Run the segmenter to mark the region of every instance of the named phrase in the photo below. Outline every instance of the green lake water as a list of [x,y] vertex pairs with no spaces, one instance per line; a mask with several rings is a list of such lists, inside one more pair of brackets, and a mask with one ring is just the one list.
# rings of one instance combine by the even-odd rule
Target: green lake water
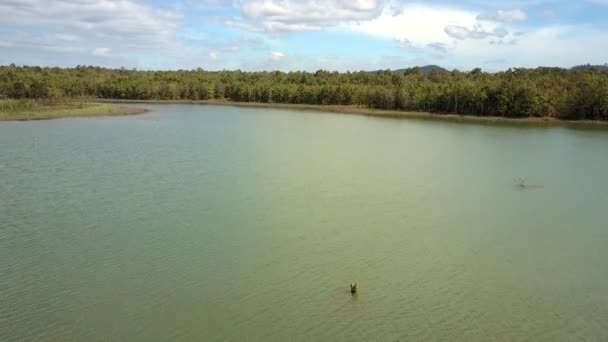
[[[287,110],[185,105],[145,105],[153,112],[139,116],[0,123],[0,341],[439,341],[608,341],[608,130],[547,127],[500,126],[392,119]],[[349,283],[356,280],[361,288],[355,297],[349,293]],[[518,177],[531,186],[524,189],[517,186]]]

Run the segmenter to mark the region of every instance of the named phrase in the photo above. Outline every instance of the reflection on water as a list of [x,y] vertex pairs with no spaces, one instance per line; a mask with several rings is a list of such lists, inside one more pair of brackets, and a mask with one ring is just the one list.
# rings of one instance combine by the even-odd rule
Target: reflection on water
[[[453,341],[608,340],[608,231],[607,132],[599,130],[473,125],[428,121],[399,120],[293,111],[204,106],[150,105],[153,113],[142,116],[0,124],[0,341],[131,340],[305,340],[449,340]],[[349,283],[359,281],[359,293],[350,295]],[[524,179],[525,190],[517,185],[516,179]]]

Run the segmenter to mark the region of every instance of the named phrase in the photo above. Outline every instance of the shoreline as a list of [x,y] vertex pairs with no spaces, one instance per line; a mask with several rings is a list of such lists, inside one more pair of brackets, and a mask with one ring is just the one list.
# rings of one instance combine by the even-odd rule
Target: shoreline
[[411,112],[391,110],[381,110],[349,105],[321,105],[299,104],[275,103],[245,102],[240,102],[221,100],[136,100],[114,99],[95,99],[96,102],[106,103],[131,104],[181,104],[204,105],[215,105],[241,107],[258,108],[290,109],[295,110],[328,112],[340,114],[359,115],[378,117],[404,119],[437,120],[453,122],[487,124],[528,125],[549,126],[584,127],[597,127],[608,128],[608,121],[590,120],[567,120],[550,117],[534,117],[518,118],[508,117],[486,116],[463,115],[457,114],[445,114],[426,112]]
[[150,111],[146,109],[130,107],[118,106],[103,102],[97,101],[85,101],[81,103],[73,103],[67,102],[54,105],[44,105],[39,107],[35,107],[23,110],[9,111],[0,111],[0,121],[35,121],[48,120],[77,117],[81,118],[96,117],[126,116],[143,114]]

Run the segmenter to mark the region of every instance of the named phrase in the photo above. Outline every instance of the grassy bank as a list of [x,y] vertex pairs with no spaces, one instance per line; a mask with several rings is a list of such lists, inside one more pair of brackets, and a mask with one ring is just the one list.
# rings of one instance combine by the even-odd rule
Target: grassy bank
[[394,118],[407,118],[427,120],[442,120],[456,122],[467,122],[485,124],[502,124],[545,125],[570,126],[584,126],[608,128],[608,122],[604,121],[590,120],[567,120],[550,117],[538,117],[516,118],[507,117],[466,115],[444,114],[425,112],[411,112],[392,110],[382,110],[352,105],[320,105],[298,104],[270,103],[248,102],[238,102],[222,100],[127,100],[101,99],[96,99],[95,101],[106,103],[176,104],[220,105],[259,108],[271,108],[301,110],[320,111],[342,114],[350,114]]
[[44,120],[71,117],[115,116],[140,114],[146,111],[142,109],[117,106],[109,103],[69,101],[54,102],[44,101],[34,101],[22,99],[23,100],[0,100],[0,121],[15,121]]

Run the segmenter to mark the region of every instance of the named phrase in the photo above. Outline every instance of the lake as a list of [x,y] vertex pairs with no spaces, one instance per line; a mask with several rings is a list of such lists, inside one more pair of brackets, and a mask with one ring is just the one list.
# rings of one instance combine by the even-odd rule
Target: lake
[[[0,341],[287,341],[405,341],[416,340],[471,341],[608,341],[608,130],[549,127],[499,126],[419,120],[405,120],[274,109],[186,105],[144,105],[153,111],[139,116],[0,123]],[[349,283],[359,281],[359,293],[351,297]]]

